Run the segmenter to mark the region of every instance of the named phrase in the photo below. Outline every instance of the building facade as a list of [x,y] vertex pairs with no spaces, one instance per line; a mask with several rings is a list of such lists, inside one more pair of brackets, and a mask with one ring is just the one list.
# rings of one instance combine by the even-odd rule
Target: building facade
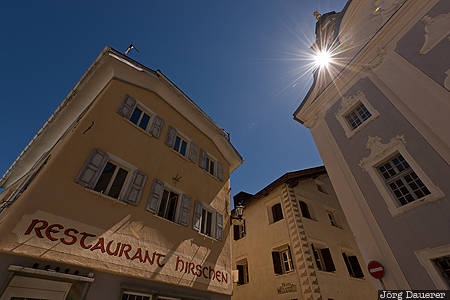
[[450,2],[445,0],[417,1],[382,1],[350,0],[342,12],[325,14],[319,18],[316,29],[316,51],[328,51],[335,55],[329,67],[316,70],[314,83],[301,105],[294,114],[294,118],[310,129],[328,172],[341,205],[366,261],[377,260],[385,267],[384,283],[387,289],[450,289],[450,185],[448,181],[450,174],[450,105],[450,62],[448,54],[450,50]]
[[208,116],[159,71],[153,71],[107,46],[97,58],[70,93],[1,179],[1,185],[5,190],[0,196],[0,299],[115,299],[132,300],[167,299],[229,299],[232,292],[231,263],[231,244],[229,235],[230,197],[229,174],[242,163],[242,158],[230,143],[228,134],[214,123]]
[[376,293],[353,237],[336,197],[324,167],[309,169],[287,173],[254,195],[241,192],[234,197],[235,206],[241,203],[244,207],[242,220],[233,220],[232,240],[233,268],[238,278],[234,286],[232,299],[331,299],[335,300],[356,299],[376,299]]

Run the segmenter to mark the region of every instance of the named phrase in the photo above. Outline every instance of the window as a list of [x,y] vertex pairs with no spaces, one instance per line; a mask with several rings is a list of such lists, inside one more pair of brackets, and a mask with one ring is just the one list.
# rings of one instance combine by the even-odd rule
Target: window
[[386,184],[400,205],[405,205],[418,199],[422,198],[430,193],[429,189],[425,185],[406,161],[401,154],[396,154],[395,157],[385,162],[377,168],[379,172],[382,176]]
[[311,244],[311,246],[314,257],[316,264],[318,270],[329,272],[332,272],[336,270],[333,262],[331,254],[329,248],[325,248],[325,247],[321,248],[317,245]]
[[273,251],[272,250],[272,255],[274,270],[275,274],[284,274],[290,272],[294,269],[292,258],[289,246],[285,246],[280,249],[281,250]]
[[299,203],[302,215],[305,218],[312,219],[311,215],[309,211],[308,205],[303,201],[299,201]]
[[215,170],[216,160],[212,158],[208,155],[206,155],[206,166],[205,170],[211,174],[211,175],[215,176]]
[[127,170],[110,161],[108,161],[101,174],[94,188],[94,190],[100,193],[105,194],[113,198],[118,198],[125,182],[125,180],[128,174]]
[[378,117],[379,115],[378,111],[372,106],[365,96],[365,94],[360,90],[355,93],[355,94],[342,98],[340,107],[336,113],[336,117],[343,128],[345,133],[348,138],[352,137],[352,136],[371,121]]
[[339,228],[338,222],[337,224],[335,213],[332,211],[328,210],[327,213],[327,215],[331,225],[335,227],[337,227]]
[[151,300],[152,298],[152,296],[147,294],[138,293],[130,292],[129,293],[128,291],[123,293],[121,300]]
[[175,138],[175,142],[173,146],[173,149],[177,152],[184,156],[186,155],[186,151],[188,143],[185,138],[177,134]]
[[210,206],[200,201],[195,201],[195,207],[193,223],[193,229],[205,235],[209,236],[218,240],[223,240],[223,215],[216,210]]
[[147,114],[141,107],[136,106],[134,109],[134,110],[129,119],[132,123],[136,125],[142,129],[146,131],[149,126],[151,115]]
[[432,259],[432,261],[444,280],[450,289],[450,255],[446,256],[445,256]]
[[202,208],[202,212],[201,225],[200,232],[209,236],[212,236],[212,223],[213,213],[204,208]]
[[248,265],[247,258],[236,263],[238,272],[238,280],[237,285],[241,285],[246,284],[249,282]]
[[245,237],[246,233],[245,222],[245,220],[242,220],[242,224],[234,224],[233,227],[234,236],[234,240],[238,240],[244,237]]
[[272,211],[273,223],[283,219],[283,214],[282,212],[281,203],[276,203],[278,204],[273,205],[271,209]]
[[137,205],[141,197],[142,193],[147,177],[147,175],[121,159],[98,149],[94,149],[85,163],[75,181],[81,185],[87,188],[116,199],[132,204]]
[[158,216],[160,216],[174,222],[175,220],[179,196],[177,193],[169,191],[165,189],[162,197],[158,212]]
[[360,126],[364,121],[371,117],[371,114],[364,105],[364,104],[360,103],[360,104],[356,106],[353,110],[346,115],[345,118],[352,129],[353,130]]
[[369,155],[361,159],[359,166],[369,174],[385,202],[390,213],[394,217],[399,214],[404,213],[419,206],[438,200],[444,197],[444,193],[433,183],[420,166],[408,152],[406,148],[406,140],[404,136],[396,136],[392,138],[386,143],[382,143],[382,138],[377,137],[369,137],[366,146],[370,151]]
[[168,184],[154,178],[152,185],[151,193],[147,203],[147,210],[154,214],[173,222],[186,226],[190,225],[189,224],[190,213],[192,204],[192,198],[176,189]]
[[348,272],[351,277],[358,278],[362,278],[365,276],[364,275],[361,268],[359,263],[357,257],[353,255],[347,255],[346,253],[342,253],[343,258],[347,268]]

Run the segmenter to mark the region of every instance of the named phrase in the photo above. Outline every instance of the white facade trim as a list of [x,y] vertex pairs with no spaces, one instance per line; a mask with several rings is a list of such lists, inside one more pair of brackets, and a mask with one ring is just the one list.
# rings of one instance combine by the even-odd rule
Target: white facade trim
[[[377,260],[383,263],[391,271],[385,276],[384,281],[387,289],[410,289],[410,286],[376,220],[353,174],[336,142],[334,137],[324,119],[320,119],[311,130],[326,168],[342,209],[347,218],[348,223],[357,241],[363,257],[365,261]],[[376,287],[379,283],[374,280],[374,284]]]
[[[435,185],[432,182],[419,165],[409,153],[405,147],[406,142],[404,136],[396,136],[387,143],[383,144],[380,137],[368,137],[367,147],[371,152],[369,156],[364,158],[360,161],[360,167],[368,173],[382,196],[386,204],[391,215],[394,216],[398,215],[424,204],[444,198],[443,192]],[[397,153],[401,154],[429,190],[431,193],[425,197],[421,198],[402,206],[398,204],[389,190],[385,182],[377,170],[377,165],[396,154]]]
[[450,255],[450,244],[449,244],[438,247],[432,248],[428,248],[420,250],[415,251],[415,255],[420,263],[425,269],[435,285],[436,289],[443,289],[441,290],[449,289],[449,286],[447,285],[437,269],[433,264],[432,259],[444,256]]
[[[378,111],[373,107],[367,99],[364,93],[360,89],[354,94],[347,97],[342,97],[341,104],[340,108],[338,110],[335,114],[337,119],[343,128],[345,133],[348,138],[350,138],[358,132],[363,128],[369,123],[380,115]],[[359,105],[360,103],[364,105],[366,109],[370,112],[371,116],[360,124],[357,128],[353,129],[350,127],[345,117],[349,113]]]

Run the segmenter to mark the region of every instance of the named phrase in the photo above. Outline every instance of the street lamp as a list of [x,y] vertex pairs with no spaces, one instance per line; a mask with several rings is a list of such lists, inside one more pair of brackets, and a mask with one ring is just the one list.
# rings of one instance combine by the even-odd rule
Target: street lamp
[[243,213],[244,207],[242,204],[238,204],[237,206],[236,204],[234,211],[236,216],[231,215],[230,218],[230,224],[232,224],[232,221],[233,219],[238,220],[242,220]]

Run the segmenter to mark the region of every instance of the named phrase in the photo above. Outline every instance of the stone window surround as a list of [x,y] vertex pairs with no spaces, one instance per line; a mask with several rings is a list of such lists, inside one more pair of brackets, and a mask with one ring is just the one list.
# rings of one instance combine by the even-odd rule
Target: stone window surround
[[[369,123],[380,115],[378,111],[373,107],[367,99],[364,93],[360,89],[354,94],[347,97],[342,97],[341,104],[340,108],[338,110],[335,115],[344,130],[346,137],[350,138],[358,132]],[[364,105],[371,115],[371,116],[360,124],[357,128],[353,129],[351,128],[346,119],[345,116],[358,106],[360,103]]]
[[[444,197],[443,192],[435,185],[432,182],[419,165],[409,153],[406,148],[406,142],[404,136],[397,136],[392,138],[388,143],[383,144],[380,137],[368,137],[368,141],[366,147],[371,151],[370,155],[362,159],[359,164],[362,169],[368,173],[385,202],[390,213],[393,217],[430,202],[436,201]],[[403,206],[399,206],[387,186],[384,180],[377,170],[378,165],[396,154],[401,154],[413,170],[422,181],[431,193],[422,198],[418,199]]]
[[450,255],[450,244],[445,245],[433,248],[428,248],[415,251],[415,254],[419,262],[425,269],[428,274],[435,285],[436,289],[447,289],[449,288],[432,261],[432,259],[444,256]]

